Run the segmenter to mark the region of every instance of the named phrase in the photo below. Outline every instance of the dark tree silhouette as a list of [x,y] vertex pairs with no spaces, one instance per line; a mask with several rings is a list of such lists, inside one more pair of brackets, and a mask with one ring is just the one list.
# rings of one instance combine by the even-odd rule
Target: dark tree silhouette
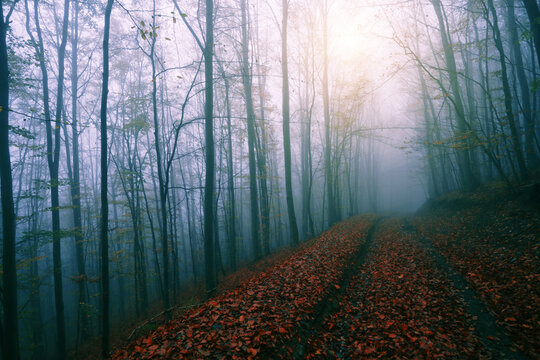
[[109,253],[108,228],[109,220],[108,197],[107,193],[108,191],[108,165],[107,132],[107,103],[109,87],[109,45],[110,19],[114,0],[108,0],[105,10],[104,23],[103,50],[103,73],[100,118],[101,140],[101,237],[101,269],[102,287],[101,291],[102,309],[102,356],[104,359],[109,357],[110,347],[110,291],[109,268]]
[[215,169],[215,152],[213,128],[213,48],[214,44],[213,17],[213,0],[206,0],[206,38],[204,54],[205,62],[205,141],[206,149],[205,153],[206,163],[206,172],[204,198],[204,230],[205,270],[205,280],[207,296],[210,297],[215,290],[216,284],[214,253],[214,209],[213,211],[214,201]]
[[288,29],[288,11],[289,5],[288,0],[282,0],[283,11],[282,16],[282,94],[283,130],[284,152],[286,194],[289,224],[291,235],[291,240],[294,245],[298,244],[299,238],[298,229],[295,212],[292,188],[291,161],[290,121],[289,79],[287,43]]
[[18,334],[17,299],[16,241],[16,227],[13,197],[13,186],[10,151],[9,146],[9,78],[8,55],[6,39],[9,24],[16,2],[14,2],[8,9],[7,13],[4,18],[4,5],[0,3],[0,169],[3,236],[2,268],[3,272],[2,278],[3,282],[2,295],[3,308],[2,351],[3,359],[19,359],[19,354],[18,348],[19,340]]

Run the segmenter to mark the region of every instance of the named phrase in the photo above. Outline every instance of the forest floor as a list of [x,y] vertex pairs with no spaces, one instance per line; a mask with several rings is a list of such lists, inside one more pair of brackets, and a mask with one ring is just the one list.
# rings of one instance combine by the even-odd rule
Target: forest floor
[[276,258],[258,271],[251,272],[248,277],[236,276],[241,280],[212,299],[180,314],[171,321],[117,351],[112,359],[179,359],[183,358],[272,359],[376,359],[536,359],[540,357],[540,212],[537,189],[526,189],[511,195],[500,185],[490,185],[472,194],[451,194],[432,201],[414,216],[384,218],[374,214],[358,216],[338,224],[316,238]]

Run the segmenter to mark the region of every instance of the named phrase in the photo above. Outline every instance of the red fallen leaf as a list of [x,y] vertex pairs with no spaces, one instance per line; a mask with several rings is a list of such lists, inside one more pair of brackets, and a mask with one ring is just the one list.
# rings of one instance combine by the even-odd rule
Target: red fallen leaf
[[374,351],[375,353],[375,349],[372,347],[368,347],[366,348],[365,348],[363,352],[364,352],[364,354],[368,355],[373,353]]
[[397,336],[397,335],[392,333],[388,335],[390,336],[388,337],[392,338],[396,338]]
[[336,289],[340,289],[340,286],[336,284],[337,285],[334,285]]
[[152,344],[152,338],[150,337],[148,338],[143,339],[142,344],[143,342],[143,344],[148,346],[148,345]]
[[513,322],[517,322],[517,319],[513,317],[507,317],[503,320],[506,321]]
[[[146,349],[154,343],[167,350],[164,357],[169,358],[190,358],[206,355],[213,357],[229,348],[228,357],[235,358],[254,358],[261,352],[260,346],[276,347],[278,340],[276,334],[288,333],[298,323],[312,317],[318,303],[329,294],[328,290],[338,282],[362,242],[357,240],[364,237],[372,219],[359,219],[339,224],[325,235],[319,238],[315,244],[300,250],[289,259],[281,263],[275,263],[273,270],[254,276],[241,287],[216,298],[152,333],[152,339],[143,344],[143,338],[136,344],[146,345]],[[114,356],[114,360],[141,358],[132,348]],[[311,275],[314,281],[310,285],[307,280]],[[162,353],[159,346],[154,354]],[[146,352],[144,357],[148,358],[150,354]],[[244,356],[236,356],[241,354],[243,349]],[[330,243],[337,246],[329,247]],[[216,324],[221,328],[215,329]],[[291,349],[288,354],[293,354]],[[284,282],[287,286],[283,288]]]
[[135,346],[135,351],[141,353],[143,353],[145,350],[145,348],[139,346]]
[[244,314],[243,316],[242,314],[239,318],[240,323],[241,322],[244,322],[245,318]]

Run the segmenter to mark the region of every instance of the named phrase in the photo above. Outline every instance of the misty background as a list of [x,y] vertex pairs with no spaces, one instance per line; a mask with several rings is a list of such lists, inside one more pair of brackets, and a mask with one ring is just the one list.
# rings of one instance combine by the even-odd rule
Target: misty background
[[[407,1],[295,0],[222,0],[214,2],[212,75],[215,178],[212,209],[205,208],[206,155],[205,110],[208,81],[205,75],[206,4],[202,1],[180,0],[114,0],[111,13],[107,112],[108,163],[109,259],[112,333],[181,302],[188,295],[203,293],[209,265],[205,255],[205,211],[212,212],[212,271],[218,280],[253,261],[317,235],[339,221],[363,212],[408,213],[416,211],[429,199],[454,190],[469,190],[486,181],[525,178],[538,159],[538,60],[529,15],[520,0]],[[12,171],[16,237],[17,319],[22,359],[60,359],[65,351],[75,354],[100,333],[102,262],[100,251],[101,188],[100,103],[102,98],[104,10],[106,2],[90,0],[3,1],[4,14],[13,9],[6,37],[9,72],[9,146]],[[284,78],[289,82],[290,119],[284,118]],[[291,197],[287,198],[287,143],[290,147]],[[287,9],[287,48],[282,48],[285,5]],[[59,193],[59,205],[50,204],[53,189]],[[290,121],[290,140],[284,139],[284,125]],[[284,53],[288,62],[288,75],[284,76]],[[59,226],[54,224],[54,212],[59,216]],[[57,165],[57,177],[50,171]]]

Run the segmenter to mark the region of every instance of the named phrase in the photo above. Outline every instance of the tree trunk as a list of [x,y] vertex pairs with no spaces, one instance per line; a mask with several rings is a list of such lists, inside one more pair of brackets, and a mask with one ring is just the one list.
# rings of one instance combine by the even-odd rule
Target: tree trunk
[[[62,271],[61,254],[61,240],[60,215],[59,192],[59,168],[60,146],[60,127],[63,104],[64,70],[65,49],[67,44],[69,13],[69,0],[65,0],[64,5],[64,15],[62,31],[62,38],[58,54],[58,81],[55,122],[54,153],[49,156],[49,164],[51,183],[52,218],[53,232],[53,258],[55,298],[58,334],[59,359],[66,359],[66,341],[64,311]],[[52,139],[51,135],[52,131],[50,122],[48,122],[47,132],[48,144],[52,145]]]
[[[301,145],[302,193],[302,235],[304,239],[314,235],[313,223],[311,207],[311,192],[313,172],[312,167],[311,144],[311,126],[315,95],[315,91],[312,91],[311,100],[310,95],[309,86],[315,86],[314,82],[315,72],[313,68],[314,62],[311,62],[312,68],[310,73],[309,51],[306,46],[304,61],[305,105],[305,116],[302,125]],[[313,50],[310,55],[314,56]],[[312,38],[310,42],[312,45]]]
[[251,218],[251,226],[253,250],[255,259],[260,259],[262,255],[262,250],[260,240],[259,208],[257,198],[257,178],[255,152],[255,116],[252,95],[252,80],[249,65],[249,52],[248,48],[249,42],[247,24],[247,7],[246,0],[241,0],[242,24],[242,61],[242,80],[244,89],[247,112],[248,144],[249,170],[250,192]]
[[188,226],[188,236],[189,240],[191,261],[193,276],[193,284],[195,288],[197,284],[197,266],[196,251],[194,243],[194,238],[196,234],[193,229],[194,225],[193,224],[193,218],[191,208],[191,200],[190,191],[188,190],[184,173],[180,167],[180,174],[182,178],[182,183],[185,190],[186,205],[186,209]]
[[331,156],[331,129],[330,118],[329,99],[328,76],[328,7],[327,0],[325,0],[323,12],[323,90],[324,123],[325,137],[324,170],[325,171],[326,191],[328,211],[327,210],[328,227],[331,227],[336,221],[336,208],[333,187],[333,176]]
[[443,17],[442,10],[442,6],[439,0],[431,0],[434,9],[439,23],[439,28],[442,44],[444,48],[445,57],[453,98],[453,103],[457,117],[457,130],[455,133],[455,138],[466,138],[462,146],[466,149],[457,149],[458,164],[461,178],[465,191],[472,191],[477,185],[477,181],[472,171],[470,161],[469,144],[467,124],[465,117],[465,111],[462,100],[457,73],[456,65],[453,48],[450,37],[450,35],[447,31],[446,24]]
[[258,173],[259,187],[260,191],[259,196],[260,218],[260,234],[262,238],[262,251],[265,256],[269,255],[270,251],[270,237],[269,214],[270,210],[269,199],[269,193],[267,183],[268,178],[267,171],[267,155],[266,138],[264,120],[264,111],[262,110],[263,102],[260,98],[261,104],[261,110],[260,125],[256,124],[255,129],[255,143],[256,165]]
[[228,255],[232,271],[236,271],[237,267],[236,224],[236,205],[235,200],[234,177],[233,155],[232,140],[231,115],[230,94],[230,87],[229,80],[224,71],[223,66],[219,62],[225,86],[225,97],[227,136],[227,183],[229,204],[228,205],[229,224],[228,243]]
[[[39,269],[39,261],[31,261],[30,270],[31,287],[33,296],[31,301],[32,315],[32,341],[34,345],[32,350],[32,360],[44,359],[46,353],[45,348],[44,325],[41,308],[41,296]],[[30,258],[37,259],[39,255],[39,245],[40,239],[39,232],[39,210],[40,206],[38,197],[34,195],[30,201],[29,209],[30,227],[33,235],[31,241],[29,241],[29,248]],[[35,178],[40,176],[41,169],[32,162],[29,173],[31,177]],[[36,191],[37,185],[30,185],[29,192]]]
[[[492,0],[487,0],[488,6],[492,13],[493,19],[492,25],[494,33],[494,41],[499,53],[500,62],[502,74],[501,75],[502,78],[506,119],[509,124],[511,132],[513,149],[518,162],[519,172],[522,181],[527,181],[528,175],[522,150],[519,132],[514,115],[512,103],[512,95],[510,85],[508,80],[508,76],[506,64],[506,57],[504,47],[502,41],[498,23],[497,13]],[[490,17],[486,14],[488,19]]]
[[515,4],[514,0],[507,0],[507,28],[510,34],[510,42],[511,44],[515,67],[520,88],[522,103],[522,110],[525,126],[525,150],[527,157],[529,167],[536,167],[540,164],[540,160],[534,146],[534,136],[535,126],[532,111],[530,92],[528,82],[526,77],[519,37],[517,31],[517,24],[515,16]]
[[296,246],[298,244],[299,238],[298,230],[294,206],[294,202],[292,188],[291,159],[290,126],[290,115],[289,92],[287,41],[288,13],[288,0],[283,0],[282,3],[283,8],[282,27],[282,75],[283,85],[282,89],[283,113],[283,130],[284,152],[285,173],[286,193],[289,223],[291,235],[292,244]]
[[540,64],[540,11],[539,6],[536,0],[523,0],[523,5],[524,3],[529,19],[530,23],[531,31],[533,35],[538,63]]
[[212,296],[216,287],[213,232],[214,218],[214,213],[213,209],[214,203],[215,165],[215,155],[213,131],[213,47],[214,43],[213,20],[213,0],[206,0],[206,39],[204,52],[205,64],[205,141],[206,149],[205,154],[206,164],[206,168],[204,200],[204,234],[205,240],[204,244],[205,256],[205,281],[207,297]]
[[261,80],[262,75],[259,73],[257,77],[258,81],[259,93],[260,115],[260,126],[256,127],[261,131],[256,135],[257,153],[257,165],[259,174],[260,196],[261,224],[262,243],[265,257],[270,254],[270,196],[268,188],[268,178],[267,153],[268,149],[267,144],[267,138],[265,124],[264,99],[263,100],[264,84]]
[[6,37],[13,5],[5,18],[3,7],[0,3],[0,167],[3,237],[3,272],[2,276],[3,282],[3,338],[2,351],[3,359],[19,359],[18,340],[17,295],[16,250],[16,229],[15,212],[13,198],[13,189],[11,163],[9,144],[9,76],[8,55]]
[[110,17],[114,0],[108,0],[105,11],[103,46],[103,77],[100,118],[101,142],[101,244],[101,269],[102,287],[101,291],[102,309],[102,358],[105,359],[109,357],[110,347],[110,299],[108,241],[108,226],[109,216],[107,191],[108,191],[107,163],[108,159],[107,150],[107,107],[109,72],[109,47]]
[[72,135],[72,149],[73,163],[72,178],[70,182],[71,196],[74,225],[74,236],[76,255],[76,259],[78,278],[78,297],[77,334],[77,343],[88,337],[88,323],[86,287],[86,275],[83,243],[82,228],[80,178],[79,143],[78,120],[78,43],[79,31],[78,27],[79,7],[79,2],[75,0],[73,12],[73,32],[71,42],[72,47],[71,76],[71,83],[72,117],[71,121]]
[[[37,42],[30,29],[29,21],[30,17],[27,0],[25,6],[27,18],[26,23],[27,32],[35,46],[40,68],[42,75],[43,102],[46,131],[46,139],[47,160],[50,178],[52,229],[54,290],[57,334],[57,357],[61,360],[66,359],[66,343],[62,272],[61,255],[61,247],[59,193],[58,177],[60,150],[60,126],[63,104],[64,70],[65,49],[67,43],[69,12],[69,0],[64,0],[64,13],[60,46],[58,50],[58,69],[56,111],[55,118],[52,120],[49,104],[48,76],[45,59],[45,52],[39,18],[38,0],[34,0],[34,19],[36,27]],[[52,127],[53,121],[55,125],[54,138]]]
[[[442,193],[439,189],[439,184],[437,175],[435,162],[433,150],[433,142],[432,131],[430,123],[430,119],[428,107],[428,99],[429,95],[425,81],[420,70],[418,71],[422,89],[423,110],[425,125],[425,133],[427,153],[429,171],[431,182],[431,187],[432,191],[431,196],[434,197],[438,196]],[[436,119],[432,119],[432,121],[436,121]]]

